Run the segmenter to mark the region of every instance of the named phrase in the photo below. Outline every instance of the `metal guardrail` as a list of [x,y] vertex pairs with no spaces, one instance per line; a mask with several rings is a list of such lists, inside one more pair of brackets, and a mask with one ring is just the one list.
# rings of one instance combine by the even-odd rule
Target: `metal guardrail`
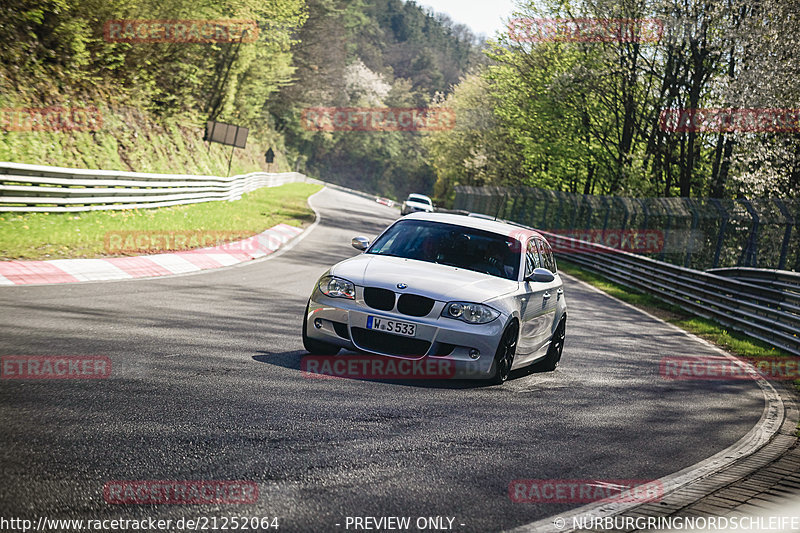
[[707,272],[731,278],[750,283],[762,285],[773,288],[800,294],[800,273],[789,271],[762,269],[742,267],[709,269]]
[[[338,190],[362,197],[368,199],[377,201],[382,199],[379,195],[371,193],[364,192],[349,188],[336,184],[328,182],[324,182],[317,180],[309,178],[309,181],[315,181],[313,182],[323,183],[326,187]],[[393,201],[391,201],[393,204],[387,207],[395,207],[399,208],[399,204]]]
[[[777,271],[760,271],[756,269],[724,269],[737,271],[741,279],[719,273],[699,271],[659,261],[638,255],[548,232],[540,231],[563,258],[596,272],[619,284],[654,296],[693,314],[708,318],[795,355],[800,355],[800,282],[796,273]],[[780,282],[772,285],[752,281],[754,277],[764,280],[774,280]]]
[[230,177],[182,175],[78,169],[0,162],[0,212],[72,212],[161,207],[215,201],[230,201],[238,199],[245,193],[264,187],[273,187],[293,182],[316,181],[298,173],[254,173]]

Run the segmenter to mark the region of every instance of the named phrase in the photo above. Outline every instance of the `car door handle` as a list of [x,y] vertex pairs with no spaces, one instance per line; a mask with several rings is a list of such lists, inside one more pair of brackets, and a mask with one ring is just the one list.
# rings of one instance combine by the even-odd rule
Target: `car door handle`
[[563,289],[558,289],[557,292],[557,301],[562,296],[564,292]]
[[547,292],[543,295],[543,299],[546,300],[550,298],[551,296],[549,292]]

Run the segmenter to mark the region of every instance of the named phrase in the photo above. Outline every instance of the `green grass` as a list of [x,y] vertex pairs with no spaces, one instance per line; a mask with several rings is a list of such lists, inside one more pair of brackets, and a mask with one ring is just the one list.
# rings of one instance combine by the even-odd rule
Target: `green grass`
[[[152,209],[71,213],[0,213],[0,258],[35,260],[71,258],[86,258],[117,255],[137,255],[137,252],[119,253],[118,249],[106,249],[107,234],[117,232],[189,232],[193,235],[204,235],[196,232],[226,232],[222,241],[228,242],[251,236],[282,222],[299,227],[314,220],[313,211],[307,206],[307,198],[322,187],[316,184],[292,183],[278,187],[258,189],[233,202],[213,202]],[[170,245],[169,250],[191,248],[202,236],[181,246]],[[156,253],[164,250],[152,250]]]
[[[731,330],[712,320],[692,315],[675,306],[664,302],[648,294],[642,293],[608,280],[598,274],[561,259],[558,264],[560,270],[585,282],[623,301],[633,305],[706,340],[737,356],[750,359],[784,357],[792,357],[788,353],[739,332]],[[794,380],[794,386],[800,393],[800,380]]]
[[[228,171],[228,162],[233,151],[230,176],[258,171],[283,172],[292,170],[285,152],[281,135],[267,128],[250,134],[246,148],[240,149],[202,141],[204,123],[187,117],[159,118],[131,102],[99,105],[102,124],[98,131],[6,131],[0,128],[0,161],[81,168],[176,174],[191,174],[225,176]],[[16,95],[0,94],[0,108],[37,107],[41,105],[21,100]],[[72,107],[87,107],[96,103],[67,98],[65,105]],[[276,157],[274,164],[267,165],[263,158],[268,147],[273,147]]]

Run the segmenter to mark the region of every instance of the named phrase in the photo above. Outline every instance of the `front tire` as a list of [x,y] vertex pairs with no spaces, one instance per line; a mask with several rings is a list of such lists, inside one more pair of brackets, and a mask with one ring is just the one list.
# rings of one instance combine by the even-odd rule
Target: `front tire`
[[335,345],[309,338],[307,334],[307,320],[310,303],[310,300],[305,310],[303,319],[302,336],[303,345],[307,352],[314,355],[334,355],[338,354],[341,348]]
[[494,359],[495,375],[489,380],[493,384],[498,385],[502,384],[508,379],[516,352],[518,332],[518,326],[516,321],[507,327],[502,336],[497,349]]
[[558,367],[563,351],[565,336],[565,327],[566,319],[564,316],[559,323],[554,333],[547,353],[542,363],[542,369],[546,371],[553,371]]

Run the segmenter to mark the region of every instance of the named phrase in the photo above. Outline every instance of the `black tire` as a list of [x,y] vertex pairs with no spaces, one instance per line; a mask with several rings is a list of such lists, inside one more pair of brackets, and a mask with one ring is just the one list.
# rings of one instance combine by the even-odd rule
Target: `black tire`
[[515,321],[507,327],[502,336],[497,349],[494,359],[494,363],[495,371],[494,375],[490,380],[491,384],[499,385],[503,383],[508,379],[516,351],[518,332],[518,326],[516,321]]
[[310,301],[305,310],[303,318],[302,339],[304,347],[310,354],[317,355],[334,355],[338,354],[341,348],[335,345],[309,338],[306,333],[307,329],[307,320]]
[[565,329],[566,317],[563,317],[559,323],[554,333],[547,353],[542,363],[542,369],[546,371],[553,371],[558,367],[563,351],[565,336]]

